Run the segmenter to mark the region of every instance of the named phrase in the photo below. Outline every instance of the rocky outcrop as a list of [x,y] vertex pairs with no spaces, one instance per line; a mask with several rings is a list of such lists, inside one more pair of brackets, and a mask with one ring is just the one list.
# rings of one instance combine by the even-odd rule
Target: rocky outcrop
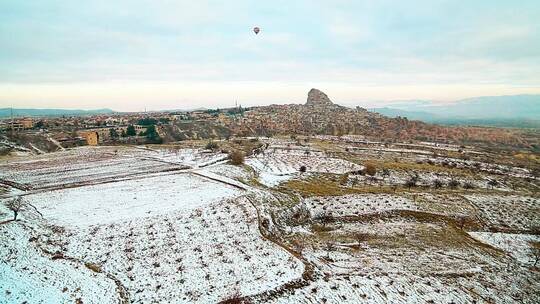
[[309,91],[306,105],[309,106],[329,106],[333,105],[332,101],[329,98],[325,93],[317,89],[313,88]]

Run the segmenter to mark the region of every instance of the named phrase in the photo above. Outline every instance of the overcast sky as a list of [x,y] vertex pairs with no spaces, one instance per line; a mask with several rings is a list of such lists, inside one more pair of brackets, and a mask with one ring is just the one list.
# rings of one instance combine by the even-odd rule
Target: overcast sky
[[[540,93],[540,0],[412,1],[275,1],[182,1],[124,1],[120,0],[62,1],[1,0],[0,5],[0,107],[111,108],[117,110],[149,110],[231,106],[236,100],[244,105],[304,102],[309,89],[315,87],[325,91],[335,102],[350,105],[381,105],[391,100],[418,99],[433,99],[441,102],[474,96]],[[252,32],[253,26],[262,28],[258,36]]]

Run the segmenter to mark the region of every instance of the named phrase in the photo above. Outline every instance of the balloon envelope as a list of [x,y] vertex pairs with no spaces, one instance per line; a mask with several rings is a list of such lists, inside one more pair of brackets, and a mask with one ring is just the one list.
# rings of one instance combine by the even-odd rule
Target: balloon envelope
[[260,32],[260,28],[258,27],[254,27],[253,30],[255,34],[258,34]]

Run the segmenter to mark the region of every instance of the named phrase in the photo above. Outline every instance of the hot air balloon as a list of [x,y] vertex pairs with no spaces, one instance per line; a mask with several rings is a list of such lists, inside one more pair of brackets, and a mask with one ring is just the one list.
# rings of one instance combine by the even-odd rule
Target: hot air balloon
[[260,32],[260,28],[258,27],[254,27],[253,30],[255,34],[258,34]]

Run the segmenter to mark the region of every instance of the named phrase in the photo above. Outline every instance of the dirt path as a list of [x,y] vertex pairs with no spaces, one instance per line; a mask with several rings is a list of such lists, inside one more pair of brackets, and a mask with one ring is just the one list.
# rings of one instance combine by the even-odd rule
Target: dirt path
[[102,274],[115,283],[118,296],[120,304],[126,304],[130,303],[129,296],[127,289],[118,278],[111,274],[103,271],[101,267],[91,267],[92,264],[83,261],[83,260],[73,257],[64,255],[63,253],[57,252],[53,252],[43,247],[44,246],[36,241],[36,248],[43,252],[43,253],[51,258],[51,260],[60,260],[58,259],[69,261],[81,265],[81,267],[86,268],[96,273]]
[[194,171],[190,171],[191,174],[201,177],[227,185],[241,190],[246,191],[248,190],[248,186],[241,183],[237,181],[234,181],[234,183],[227,181],[223,179],[218,178],[206,175],[199,172]]
[[[236,299],[240,301],[248,303],[255,302],[265,303],[280,296],[293,293],[297,289],[307,286],[316,278],[315,266],[299,253],[290,248],[281,242],[280,242],[278,238],[266,232],[262,224],[260,212],[256,204],[250,196],[246,194],[245,198],[254,208],[257,214],[259,232],[262,238],[277,245],[302,262],[304,269],[302,277],[284,284],[273,289],[256,294]],[[223,301],[219,303],[227,303],[229,302]]]
[[118,293],[119,303],[126,304],[130,303],[129,296],[127,289],[118,278],[111,274],[103,271],[101,267],[92,267],[91,264],[85,262],[79,259],[72,257],[66,256],[60,253],[54,253],[44,248],[39,244],[35,246],[40,249],[44,253],[51,257],[52,260],[59,260],[57,259],[67,260],[79,264],[96,273],[99,273],[104,275],[115,283],[117,292]]

